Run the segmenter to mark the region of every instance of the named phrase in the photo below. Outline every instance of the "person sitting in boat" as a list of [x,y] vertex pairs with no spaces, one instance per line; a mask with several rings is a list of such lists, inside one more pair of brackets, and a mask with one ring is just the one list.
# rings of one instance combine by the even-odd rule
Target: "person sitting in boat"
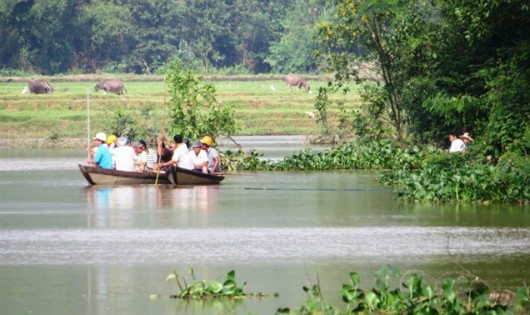
[[[112,157],[112,153],[116,146],[116,142],[118,138],[117,137],[117,136],[113,134],[108,136],[107,137],[107,141],[106,141],[108,149]],[[115,167],[115,163],[113,159],[113,170]]]
[[212,147],[213,141],[213,139],[209,136],[204,136],[201,140],[202,149],[207,153],[208,159],[209,161],[208,166],[208,170],[210,174],[221,172],[221,161],[220,156],[218,152],[215,148]]
[[154,165],[157,161],[158,157],[157,152],[151,148],[149,148],[144,140],[139,140],[139,141],[143,146],[143,151],[147,152],[146,153],[146,169],[148,170],[152,170],[154,166]]
[[146,170],[147,162],[147,153],[144,149],[144,147],[142,143],[138,141],[134,141],[136,142],[133,142],[132,146],[136,154],[136,160],[134,164],[135,171],[137,171],[142,172]]
[[175,165],[181,168],[191,170],[194,168],[193,162],[190,155],[189,156],[189,151],[187,147],[183,141],[182,135],[174,135],[175,149],[171,160],[167,162],[163,162],[155,164],[153,170],[162,169],[166,169],[171,166]]
[[133,148],[129,145],[129,141],[128,137],[120,136],[116,142],[117,146],[112,152],[112,157],[114,158],[115,166],[115,170],[126,171],[135,171],[134,164],[136,160],[136,154]]
[[207,174],[208,174],[208,157],[206,151],[202,150],[200,141],[194,141],[192,146],[192,150],[189,153],[193,161],[195,171],[200,172]]
[[99,132],[101,133],[97,133],[94,139],[94,146],[97,147],[96,153],[93,155],[91,154],[92,150],[89,146],[87,149],[89,153],[89,157],[87,158],[87,162],[91,165],[101,167],[101,168],[112,169],[113,166],[112,157],[110,153],[106,144],[106,137],[105,133]]

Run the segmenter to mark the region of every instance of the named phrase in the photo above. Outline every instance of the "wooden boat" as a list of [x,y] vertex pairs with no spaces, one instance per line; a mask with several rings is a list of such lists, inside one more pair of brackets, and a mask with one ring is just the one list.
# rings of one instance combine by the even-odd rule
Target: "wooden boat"
[[[157,176],[157,172],[153,171],[145,172],[139,172],[121,171],[91,166],[79,165],[80,171],[90,185],[123,185],[146,184],[155,184]],[[189,185],[206,185],[219,184],[225,176],[205,174],[192,170],[188,170],[176,167],[172,167],[168,172],[161,171],[158,176],[158,184]]]
[[[155,184],[157,177],[157,172],[153,171],[145,172],[139,172],[121,171],[91,166],[79,165],[79,168],[81,172],[90,185],[123,185],[146,184]],[[158,184],[171,184],[168,178],[168,173],[161,171],[158,175]]]
[[168,178],[171,183],[175,185],[206,185],[219,184],[225,177],[221,175],[216,175],[206,174],[192,170],[183,169],[175,166],[174,165],[168,175]]

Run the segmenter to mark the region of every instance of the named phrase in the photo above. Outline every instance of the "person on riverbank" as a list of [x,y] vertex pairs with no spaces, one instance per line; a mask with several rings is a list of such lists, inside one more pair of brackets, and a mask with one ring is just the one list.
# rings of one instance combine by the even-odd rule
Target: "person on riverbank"
[[129,139],[123,136],[118,138],[117,143],[116,141],[117,146],[112,152],[112,157],[114,158],[115,166],[115,170],[126,171],[135,171],[135,167],[134,165],[137,158],[134,150],[129,144]]
[[87,150],[89,154],[87,161],[90,165],[97,166],[102,168],[111,169],[113,168],[113,160],[110,152],[108,149],[106,142],[107,138],[105,134],[101,132],[96,134],[95,138],[93,139],[94,145],[97,149],[94,155],[92,155],[92,148],[88,147]]
[[456,133],[452,133],[449,135],[449,139],[451,143],[451,145],[449,151],[450,153],[463,152],[464,152],[465,148],[465,145],[463,141],[456,136]]
[[466,152],[468,151],[470,147],[472,142],[474,141],[471,136],[470,136],[468,132],[465,132],[464,134],[460,136],[460,138],[464,143],[464,152]]
[[192,146],[192,150],[189,153],[193,161],[195,171],[200,172],[207,174],[208,174],[208,164],[209,162],[208,157],[206,151],[202,150],[202,146],[200,142],[198,141],[194,141]]
[[212,147],[213,143],[213,139],[209,136],[204,136],[201,140],[202,149],[207,153],[208,161],[209,159],[208,166],[208,171],[212,174],[217,173],[221,171],[221,161],[220,156],[217,150],[216,149]]
[[162,169],[166,169],[171,166],[175,165],[181,168],[191,170],[194,168],[193,162],[189,153],[189,151],[186,145],[183,141],[182,135],[175,135],[174,138],[175,149],[172,156],[171,160],[167,162],[163,162],[155,164],[153,170]]

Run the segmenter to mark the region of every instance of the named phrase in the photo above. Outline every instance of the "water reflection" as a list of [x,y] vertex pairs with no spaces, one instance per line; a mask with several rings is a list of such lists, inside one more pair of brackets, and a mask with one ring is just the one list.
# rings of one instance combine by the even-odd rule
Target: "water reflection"
[[[87,227],[108,228],[131,227],[145,225],[145,221],[151,226],[166,227],[170,222],[191,223],[203,226],[209,223],[209,215],[218,205],[219,186],[197,186],[142,185],[138,186],[91,186],[86,188],[87,205],[89,212],[95,215],[87,217]],[[164,211],[168,209],[173,209],[176,211]]]

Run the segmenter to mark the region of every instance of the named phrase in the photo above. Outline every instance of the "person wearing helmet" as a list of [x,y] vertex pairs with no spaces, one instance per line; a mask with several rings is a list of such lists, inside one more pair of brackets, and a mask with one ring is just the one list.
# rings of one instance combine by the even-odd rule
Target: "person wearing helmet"
[[109,149],[113,149],[116,145],[116,143],[117,139],[118,139],[116,135],[112,134],[107,137],[107,145]]
[[208,165],[208,171],[213,174],[213,173],[217,173],[221,171],[221,163],[220,156],[218,152],[215,148],[212,147],[213,141],[213,139],[209,136],[204,136],[201,140],[202,149],[207,152],[208,160],[209,160]]
[[97,166],[108,169],[112,169],[113,167],[112,157],[107,147],[106,142],[107,138],[105,134],[101,132],[96,134],[96,136],[94,139],[94,146],[98,148],[93,158],[90,154],[92,148],[87,148],[90,156],[87,158],[87,162],[91,165]]

